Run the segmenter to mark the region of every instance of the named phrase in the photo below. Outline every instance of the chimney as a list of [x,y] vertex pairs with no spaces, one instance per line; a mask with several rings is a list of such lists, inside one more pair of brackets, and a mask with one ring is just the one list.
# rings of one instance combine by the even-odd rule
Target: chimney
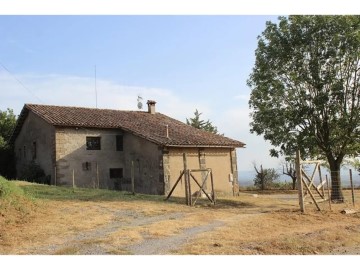
[[150,100],[147,101],[148,109],[148,113],[153,114],[155,114],[156,113],[155,108],[156,101]]
[[170,126],[166,125],[166,138],[169,138],[169,127]]

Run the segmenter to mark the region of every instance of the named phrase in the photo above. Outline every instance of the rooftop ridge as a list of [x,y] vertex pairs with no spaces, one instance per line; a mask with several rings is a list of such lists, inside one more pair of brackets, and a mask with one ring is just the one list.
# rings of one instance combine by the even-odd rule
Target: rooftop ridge
[[244,147],[244,143],[224,136],[197,129],[178,120],[158,112],[152,113],[145,111],[122,110],[82,107],[51,105],[31,104],[25,104],[21,112],[11,138],[11,142],[14,142],[30,111],[39,117],[49,124],[54,126],[71,127],[80,127],[102,129],[121,129],[159,145],[168,146],[195,147],[228,147],[226,148]]

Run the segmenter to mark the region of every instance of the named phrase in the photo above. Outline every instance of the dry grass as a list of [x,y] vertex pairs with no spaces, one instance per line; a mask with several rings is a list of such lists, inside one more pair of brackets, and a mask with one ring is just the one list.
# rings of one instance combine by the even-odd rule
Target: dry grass
[[[75,190],[50,187],[19,182],[16,184],[36,197],[36,207],[26,213],[26,218],[12,218],[10,223],[2,221],[0,231],[0,254],[31,254],[33,251],[48,246],[59,246],[49,254],[82,254],[82,249],[97,244],[109,254],[129,254],[126,247],[140,243],[146,239],[162,239],[183,233],[186,229],[207,224],[216,220],[224,222],[225,225],[194,237],[187,245],[179,246],[175,254],[327,254],[338,248],[352,248],[360,245],[360,214],[345,215],[339,213],[344,208],[352,208],[349,202],[349,191],[345,191],[348,204],[334,205],[331,212],[325,204],[321,204],[325,211],[317,212],[314,205],[307,205],[305,214],[299,213],[297,199],[287,200],[272,194],[258,194],[242,193],[236,198],[219,198],[216,207],[203,200],[195,207],[186,207],[183,199],[173,199],[169,202],[164,202],[161,196],[130,195],[123,193],[97,190]],[[73,240],[80,234],[86,235],[85,239]],[[152,221],[148,223],[136,223],[143,219]],[[96,235],[97,230],[103,230],[107,233]],[[163,219],[162,217],[174,215],[174,218]],[[115,225],[106,231],[109,225]],[[72,239],[71,243],[67,244],[68,239]]]
[[[273,199],[271,195],[260,195],[256,197],[249,195],[246,197],[243,193],[242,197],[235,199],[256,207],[239,210],[245,214],[234,216],[223,220],[228,224],[212,232],[208,232],[198,236],[192,243],[179,249],[175,254],[240,254],[245,255],[264,254],[280,254],[284,255],[293,254],[329,254],[338,247],[346,247],[350,249],[358,247],[360,243],[360,213],[349,215],[340,214],[340,211],[345,208],[354,208],[348,199],[346,203],[332,205],[332,211],[329,210],[327,203],[321,204],[322,212],[317,211],[314,205],[306,205],[306,214],[301,214],[296,201],[284,201]],[[350,191],[345,191],[346,198],[350,197]]]
[[359,216],[345,217],[340,214],[321,214],[317,213],[302,215],[295,212],[291,213],[277,212],[279,213],[268,213],[255,216],[249,215],[239,219],[229,221],[225,227],[222,227],[213,232],[204,234],[196,239],[192,244],[184,247],[176,253],[179,254],[243,254],[247,255],[258,254],[319,254],[330,253],[332,249],[341,246],[358,246],[360,243],[360,231]]
[[17,253],[26,254],[28,246],[40,246],[46,244],[62,245],[66,240],[66,238],[83,231],[89,230],[105,224],[112,218],[111,214],[94,215],[97,207],[93,203],[85,202],[70,202],[66,203],[57,201],[47,201],[45,202],[40,202],[37,209],[29,218],[26,224],[18,224],[14,226],[7,226],[3,238],[3,244],[0,248],[0,254],[8,253],[12,254]]

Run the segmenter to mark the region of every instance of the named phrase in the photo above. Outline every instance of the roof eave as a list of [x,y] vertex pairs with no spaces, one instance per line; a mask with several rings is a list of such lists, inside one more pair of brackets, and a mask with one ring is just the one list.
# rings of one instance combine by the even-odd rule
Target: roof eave
[[163,146],[169,147],[186,148],[219,148],[245,148],[245,144],[241,145],[200,145],[197,144],[193,145],[165,145]]
[[12,132],[12,134],[9,141],[10,143],[10,145],[14,145],[16,139],[22,128],[24,122],[29,113],[29,109],[25,106],[24,106],[21,111],[19,116],[16,122],[16,124]]

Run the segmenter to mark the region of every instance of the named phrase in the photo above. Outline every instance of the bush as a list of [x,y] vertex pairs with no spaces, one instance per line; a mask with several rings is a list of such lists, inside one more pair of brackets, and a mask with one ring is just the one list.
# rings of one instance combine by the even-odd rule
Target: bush
[[9,179],[14,178],[15,176],[15,162],[14,153],[12,148],[8,146],[3,146],[5,147],[0,147],[0,175],[1,175]]
[[288,182],[273,182],[270,188],[271,189],[288,190],[292,190],[293,188],[292,183]]
[[21,172],[19,176],[19,179],[37,183],[42,184],[50,184],[50,176],[45,176],[45,174],[42,168],[37,164],[33,162],[32,162],[27,165],[24,168]]
[[272,188],[278,179],[280,175],[274,170],[276,169],[262,169],[262,165],[260,171],[256,169],[257,174],[256,175],[254,179],[254,186],[258,188],[263,190],[270,189]]

